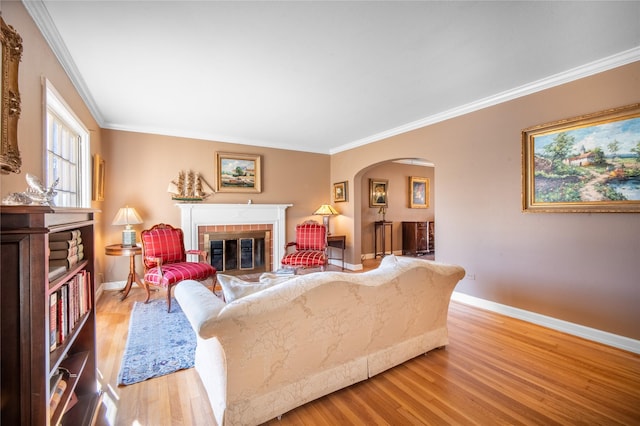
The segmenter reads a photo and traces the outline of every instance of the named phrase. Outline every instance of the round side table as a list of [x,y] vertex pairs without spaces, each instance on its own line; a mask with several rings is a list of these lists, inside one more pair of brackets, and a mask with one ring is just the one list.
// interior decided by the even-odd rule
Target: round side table
[[120,300],[124,300],[128,295],[133,283],[136,282],[140,287],[144,288],[144,287],[137,275],[135,268],[135,255],[142,255],[142,248],[139,246],[124,246],[121,244],[113,244],[105,247],[105,254],[109,256],[130,256],[130,269],[127,282],[124,288],[120,290],[123,294]]

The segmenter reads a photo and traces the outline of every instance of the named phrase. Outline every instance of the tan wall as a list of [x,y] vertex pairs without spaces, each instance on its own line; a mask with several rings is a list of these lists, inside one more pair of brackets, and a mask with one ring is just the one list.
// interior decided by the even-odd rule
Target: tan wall
[[[21,113],[18,125],[18,143],[22,159],[21,174],[0,175],[0,196],[4,197],[11,192],[23,192],[27,187],[25,176],[29,173],[44,179],[45,175],[44,154],[43,78],[48,79],[90,132],[91,146],[91,155],[101,152],[101,141],[100,128],[70,80],[21,2],[17,1],[2,1],[2,15],[5,22],[15,28],[23,39],[23,54],[19,69],[19,88],[21,99]],[[96,244],[103,245],[101,234],[96,234]],[[102,220],[102,216],[99,211],[95,216],[99,227]],[[92,202],[92,207],[98,209],[102,208],[102,203]],[[101,270],[101,260],[97,259],[97,270]]]
[[[436,260],[461,264],[476,280],[464,279],[456,291],[636,339],[640,338],[640,294],[638,268],[640,248],[640,214],[526,214],[521,212],[521,130],[531,126],[629,104],[640,101],[640,61],[616,69],[355,149],[333,155],[331,159],[332,181],[349,180],[355,188],[366,188],[360,172],[371,165],[396,158],[421,157],[434,162],[438,182],[435,197],[436,236],[437,241]],[[353,214],[361,206],[352,206],[350,213],[355,235],[359,232],[358,223],[366,221]],[[361,253],[355,251],[349,255],[357,259]]]
[[[135,207],[145,222],[134,227],[139,241],[140,231],[161,222],[180,227],[180,210],[167,191],[168,184],[176,178],[181,170],[192,170],[199,173],[211,186],[215,186],[215,151],[256,154],[261,155],[262,177],[262,193],[217,193],[204,201],[208,203],[247,203],[250,198],[253,203],[294,204],[287,211],[287,240],[295,239],[295,225],[307,219],[322,221],[321,217],[311,215],[320,205],[330,202],[331,188],[329,181],[329,168],[330,160],[328,155],[223,143],[192,139],[110,130],[103,130],[104,154],[106,166],[104,215],[106,220],[103,232],[108,243],[118,243],[121,239],[122,227],[109,224],[120,207],[127,205]],[[110,282],[126,279],[128,262],[120,258],[106,258],[105,281]],[[140,258],[136,268],[141,272]]]

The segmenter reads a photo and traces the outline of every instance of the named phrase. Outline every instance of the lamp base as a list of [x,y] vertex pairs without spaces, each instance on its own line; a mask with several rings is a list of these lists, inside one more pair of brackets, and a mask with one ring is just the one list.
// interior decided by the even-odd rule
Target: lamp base
[[329,235],[330,235],[329,228],[329,222],[330,216],[326,215],[324,215],[323,218],[323,225],[325,226],[326,230],[326,234]]
[[136,234],[135,230],[131,229],[127,230],[126,228],[122,233],[122,246],[127,247],[132,247],[136,245]]

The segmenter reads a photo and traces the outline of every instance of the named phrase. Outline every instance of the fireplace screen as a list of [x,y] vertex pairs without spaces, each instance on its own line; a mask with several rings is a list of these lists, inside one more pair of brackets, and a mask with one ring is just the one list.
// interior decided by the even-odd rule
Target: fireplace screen
[[219,272],[223,272],[230,275],[264,272],[270,267],[269,250],[270,231],[240,231],[235,233],[218,232],[208,233],[204,235],[205,250],[209,250],[209,258],[212,264]]

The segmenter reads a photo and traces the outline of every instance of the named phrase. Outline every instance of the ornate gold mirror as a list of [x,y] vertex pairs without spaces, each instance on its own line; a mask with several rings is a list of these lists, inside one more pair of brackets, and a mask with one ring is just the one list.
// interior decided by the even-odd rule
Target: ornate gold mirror
[[22,53],[22,39],[13,27],[6,24],[0,15],[2,47],[1,51],[2,67],[1,74],[0,131],[1,135],[0,146],[0,172],[4,174],[12,173],[20,173],[21,161],[17,138],[17,127],[21,109],[20,96],[18,86],[18,68]]

